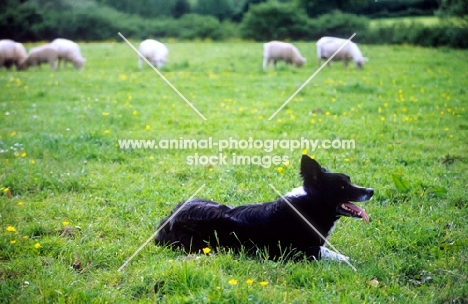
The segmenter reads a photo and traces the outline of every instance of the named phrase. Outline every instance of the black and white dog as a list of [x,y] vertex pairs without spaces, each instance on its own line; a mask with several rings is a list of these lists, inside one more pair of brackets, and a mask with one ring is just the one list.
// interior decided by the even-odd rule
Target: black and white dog
[[253,204],[236,207],[232,207],[201,199],[194,199],[178,205],[174,210],[171,215],[161,221],[158,233],[155,238],[155,243],[183,249],[187,252],[199,252],[205,247],[231,249],[251,253],[264,250],[268,257],[274,259],[288,257],[315,259],[347,260],[347,257],[327,249],[324,241],[297,212],[292,209],[285,199],[298,211],[325,237],[329,237],[338,219],[342,216],[361,218],[368,222],[369,218],[363,209],[351,203],[367,201],[373,196],[374,189],[359,187],[351,183],[349,176],[339,173],[333,173],[320,166],[318,162],[306,155],[302,155],[300,173],[303,179],[303,186],[294,189],[283,197],[273,202]]

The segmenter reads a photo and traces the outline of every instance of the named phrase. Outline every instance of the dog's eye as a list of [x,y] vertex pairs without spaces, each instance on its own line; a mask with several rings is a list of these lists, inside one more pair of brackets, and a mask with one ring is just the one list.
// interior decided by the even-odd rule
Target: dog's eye
[[339,188],[342,190],[346,189],[345,188],[345,186],[343,185]]

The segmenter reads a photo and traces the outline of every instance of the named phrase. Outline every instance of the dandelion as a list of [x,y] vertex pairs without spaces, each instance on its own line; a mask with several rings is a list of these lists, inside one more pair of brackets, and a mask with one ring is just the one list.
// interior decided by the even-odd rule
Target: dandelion
[[39,242],[37,242],[34,246],[34,248],[38,249],[42,247],[41,246]]
[[278,173],[282,174],[284,170],[282,167],[278,167],[277,169]]
[[134,116],[137,116],[138,115],[138,111],[134,110],[133,113]]
[[11,232],[16,232],[16,231],[15,227],[11,226],[7,226],[6,229],[6,231]]
[[302,151],[302,155],[307,155],[308,151],[309,150],[305,149]]
[[283,163],[283,165],[287,167],[288,166],[290,165],[290,161],[289,160],[285,160]]
[[12,131],[10,134],[10,137],[13,137],[17,134],[16,131]]
[[216,286],[216,289],[219,290],[222,288],[220,286]]
[[27,153],[26,152],[22,152],[24,153],[21,153],[21,157],[24,157],[22,158],[26,157]]
[[24,203],[21,201],[17,203],[19,205],[17,206],[22,206]]
[[148,125],[147,124],[145,128],[148,132],[149,131],[151,127]]
[[63,221],[62,224],[63,226],[67,226],[71,223],[68,221]]
[[102,112],[102,116],[108,116],[111,114],[108,112]]
[[262,117],[264,116],[260,115],[256,117],[261,120],[264,118]]
[[33,159],[29,162],[33,165],[35,164],[35,160]]
[[277,119],[277,122],[280,123],[282,122],[282,119]]
[[108,130],[104,130],[106,131],[103,133],[108,134],[110,133],[110,130],[106,129]]
[[30,237],[27,236],[23,236],[23,239],[26,240]]
[[16,240],[11,240],[10,243],[11,244],[13,245],[16,244]]
[[126,80],[127,79],[127,75],[123,74],[120,74],[119,78],[121,79],[119,80]]
[[385,121],[385,117],[381,117],[380,119],[381,121]]
[[232,285],[237,285],[237,283],[238,281],[234,279],[232,279],[227,282]]
[[245,283],[249,285],[251,285],[254,281],[250,279],[248,279],[248,281],[247,279]]
[[154,156],[151,155],[149,158],[150,160],[154,160]]
[[202,249],[204,254],[206,255],[210,253],[211,249],[207,247]]
[[259,283],[261,286],[267,286],[268,284],[268,282],[264,281],[263,281]]

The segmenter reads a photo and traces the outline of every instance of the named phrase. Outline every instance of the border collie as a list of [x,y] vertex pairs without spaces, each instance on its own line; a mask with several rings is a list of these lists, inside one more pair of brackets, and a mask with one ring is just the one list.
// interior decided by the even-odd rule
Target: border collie
[[347,257],[326,248],[324,239],[317,234],[290,206],[288,202],[298,211],[325,237],[329,237],[338,219],[342,216],[361,218],[368,222],[369,218],[365,211],[351,202],[361,202],[369,200],[373,196],[374,190],[357,186],[351,183],[349,176],[341,173],[333,173],[321,167],[319,163],[306,155],[302,155],[300,173],[303,180],[303,186],[294,189],[282,198],[272,202],[261,203],[232,207],[203,199],[194,199],[178,205],[173,211],[171,215],[161,221],[155,240],[156,245],[164,245],[182,249],[188,253],[196,253],[201,252],[203,248],[210,247],[214,249],[231,249],[237,252],[254,253],[265,249],[266,257],[272,259],[286,258],[331,259],[339,261],[348,260]]

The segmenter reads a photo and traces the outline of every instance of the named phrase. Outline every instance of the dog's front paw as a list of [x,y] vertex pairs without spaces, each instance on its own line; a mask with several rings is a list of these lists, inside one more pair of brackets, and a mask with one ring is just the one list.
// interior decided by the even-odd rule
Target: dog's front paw
[[340,262],[344,262],[349,260],[349,257],[346,256],[335,252],[330,250],[327,248],[323,246],[321,246],[320,249],[320,257],[321,259],[338,261]]

